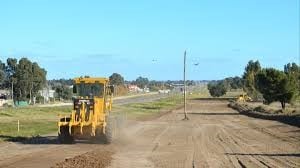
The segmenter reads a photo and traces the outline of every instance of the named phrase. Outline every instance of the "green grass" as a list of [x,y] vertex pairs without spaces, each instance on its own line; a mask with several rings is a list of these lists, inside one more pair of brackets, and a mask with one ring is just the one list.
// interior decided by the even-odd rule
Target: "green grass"
[[[207,86],[208,85],[203,84],[202,85],[191,87],[193,88],[189,90],[189,93],[193,93],[188,95],[189,98],[213,98],[210,94],[208,89]],[[225,95],[224,95],[219,98],[236,98],[243,93],[243,90],[241,89],[235,89],[237,90],[231,89],[233,90],[228,90]]]
[[189,99],[198,98],[206,98],[211,97],[209,93],[209,90],[207,89],[207,85],[202,84],[204,85],[195,86],[191,89],[189,90],[188,95],[187,95]]
[[151,102],[143,103],[136,103],[125,105],[119,106],[115,106],[113,111],[118,114],[118,113],[122,113],[127,115],[128,118],[133,119],[144,119],[142,118],[158,115],[162,112],[169,111],[171,111],[170,110],[183,105],[183,101],[182,96],[178,95],[177,95],[166,98],[165,98]]
[[[34,107],[12,108],[6,108],[0,109],[0,141],[8,138],[15,137],[28,137],[40,135],[49,133],[57,131],[57,127],[58,115],[61,114],[66,115],[70,114],[71,108],[70,106],[64,106],[62,107]],[[20,130],[18,133],[18,119],[20,123]]]

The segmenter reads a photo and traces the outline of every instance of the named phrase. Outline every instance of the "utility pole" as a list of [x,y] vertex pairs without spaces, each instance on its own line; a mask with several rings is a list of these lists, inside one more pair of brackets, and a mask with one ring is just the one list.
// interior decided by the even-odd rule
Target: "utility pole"
[[186,105],[186,50],[184,53],[184,76],[183,74],[184,80],[184,119],[182,120],[189,120],[188,116],[187,118]]

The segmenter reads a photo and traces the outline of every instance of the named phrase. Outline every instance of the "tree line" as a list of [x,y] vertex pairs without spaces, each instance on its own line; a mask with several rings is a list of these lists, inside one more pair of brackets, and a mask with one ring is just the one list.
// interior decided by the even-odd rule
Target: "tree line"
[[[170,89],[172,88],[171,84],[175,82],[170,80],[166,81],[162,81],[150,80],[146,77],[139,76],[136,80],[130,81],[125,81],[121,74],[115,73],[113,73],[109,78],[111,84],[119,86],[122,85],[129,84],[136,85],[140,88],[142,89],[146,87],[147,87],[152,91],[157,91],[161,89]],[[188,86],[189,85],[193,85],[195,84],[194,81],[187,81]]]
[[72,88],[69,87],[73,85],[73,80],[71,79],[55,79],[51,80],[48,80],[48,86],[50,89],[55,90],[55,99],[71,100],[73,95],[73,91]]
[[295,63],[289,63],[284,66],[284,71],[273,68],[262,68],[259,61],[250,60],[246,66],[242,77],[227,78],[223,80],[212,82],[208,84],[208,89],[210,93],[213,97],[218,97],[226,94],[228,89],[242,89],[251,97],[255,100],[263,100],[265,104],[269,104],[275,101],[279,101],[283,109],[285,109],[286,103],[293,103],[296,99],[300,97],[300,67]]
[[40,67],[37,62],[32,62],[28,59],[26,58],[22,58],[18,60],[14,58],[8,58],[5,63],[0,60],[0,88],[3,89],[12,89],[13,91],[13,96],[15,101],[29,101],[29,104],[33,99],[33,97],[39,96],[38,91],[40,90],[45,86],[46,82],[46,77],[47,71],[43,68]]
[[[34,97],[42,99],[41,95],[37,92],[44,88],[55,90],[55,99],[61,99],[68,100],[72,99],[72,90],[69,86],[73,85],[73,79],[55,79],[47,81],[46,77],[47,71],[43,68],[39,66],[37,62],[33,62],[26,58],[22,58],[19,60],[15,58],[8,58],[5,63],[0,60],[0,89],[13,90],[13,96],[15,101],[28,101],[29,103],[33,101]],[[122,75],[118,73],[113,73],[109,78],[111,84],[116,86],[116,94],[121,95],[127,94],[128,91],[127,84],[132,84],[137,86],[142,89],[146,87],[150,89],[150,91],[157,91],[163,89],[172,89],[172,83],[183,83],[183,81],[163,81],[149,80],[148,78],[140,76],[135,80],[131,81],[126,81]],[[186,85],[193,85],[196,83],[192,80],[188,80]]]
[[[161,81],[149,80],[148,78],[139,76],[136,80],[130,81],[126,81],[122,75],[118,73],[113,73],[113,74],[109,76],[110,84],[115,86],[115,95],[124,95],[128,93],[129,91],[127,86],[125,85],[131,84],[136,85],[140,88],[142,89],[146,87],[147,87],[152,91],[157,91],[161,89],[170,89],[172,81],[167,81],[165,82]],[[48,85],[51,89],[55,90],[57,100],[58,99],[70,100],[72,97],[72,89],[70,89],[70,86],[74,84],[72,79],[53,79],[55,80],[50,80],[48,81]],[[189,86],[190,85],[194,84],[193,81],[188,81]]]
[[[113,73],[113,74],[109,76],[110,84],[115,86],[115,95],[124,95],[128,93],[129,91],[127,86],[125,85],[131,84],[136,85],[140,88],[142,89],[146,87],[147,87],[152,91],[157,91],[161,89],[171,89],[171,84],[177,81],[167,81],[165,82],[161,81],[149,80],[148,78],[139,76],[136,80],[130,81],[126,81],[122,75],[118,73]],[[58,99],[68,100],[72,99],[72,90],[69,86],[73,85],[73,79],[55,79],[51,80],[48,80],[48,87],[51,89],[55,90],[55,98]],[[188,86],[189,85],[193,85],[195,81],[187,81]],[[89,76],[84,76],[87,77]]]

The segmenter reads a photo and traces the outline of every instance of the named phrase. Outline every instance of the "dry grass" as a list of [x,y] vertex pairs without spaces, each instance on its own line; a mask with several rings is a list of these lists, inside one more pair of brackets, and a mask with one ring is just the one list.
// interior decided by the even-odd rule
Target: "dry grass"
[[286,109],[284,111],[281,107],[281,104],[279,102],[275,102],[268,105],[266,105],[260,102],[257,102],[253,103],[246,103],[246,105],[250,107],[256,111],[267,113],[274,114],[282,113],[287,114],[300,114],[300,106],[297,104],[293,105],[289,104],[286,105]]

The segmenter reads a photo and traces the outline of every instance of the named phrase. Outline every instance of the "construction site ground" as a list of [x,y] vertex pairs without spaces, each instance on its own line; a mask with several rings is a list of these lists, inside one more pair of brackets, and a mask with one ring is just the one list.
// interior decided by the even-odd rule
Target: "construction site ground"
[[0,167],[34,167],[38,168],[43,167],[96,167],[123,168],[160,167],[171,168],[226,167],[300,167],[300,128],[288,125],[275,121],[264,120],[245,116],[232,109],[227,107],[228,101],[204,100],[189,100],[187,109],[189,120],[183,120],[183,109],[178,109],[165,114],[157,118],[152,118],[146,121],[138,121],[132,120],[128,121],[119,138],[113,143],[109,145],[105,144],[95,144],[88,141],[77,141],[75,144],[67,145],[56,144],[51,141],[47,144],[26,144],[10,142],[5,142],[0,144]]

